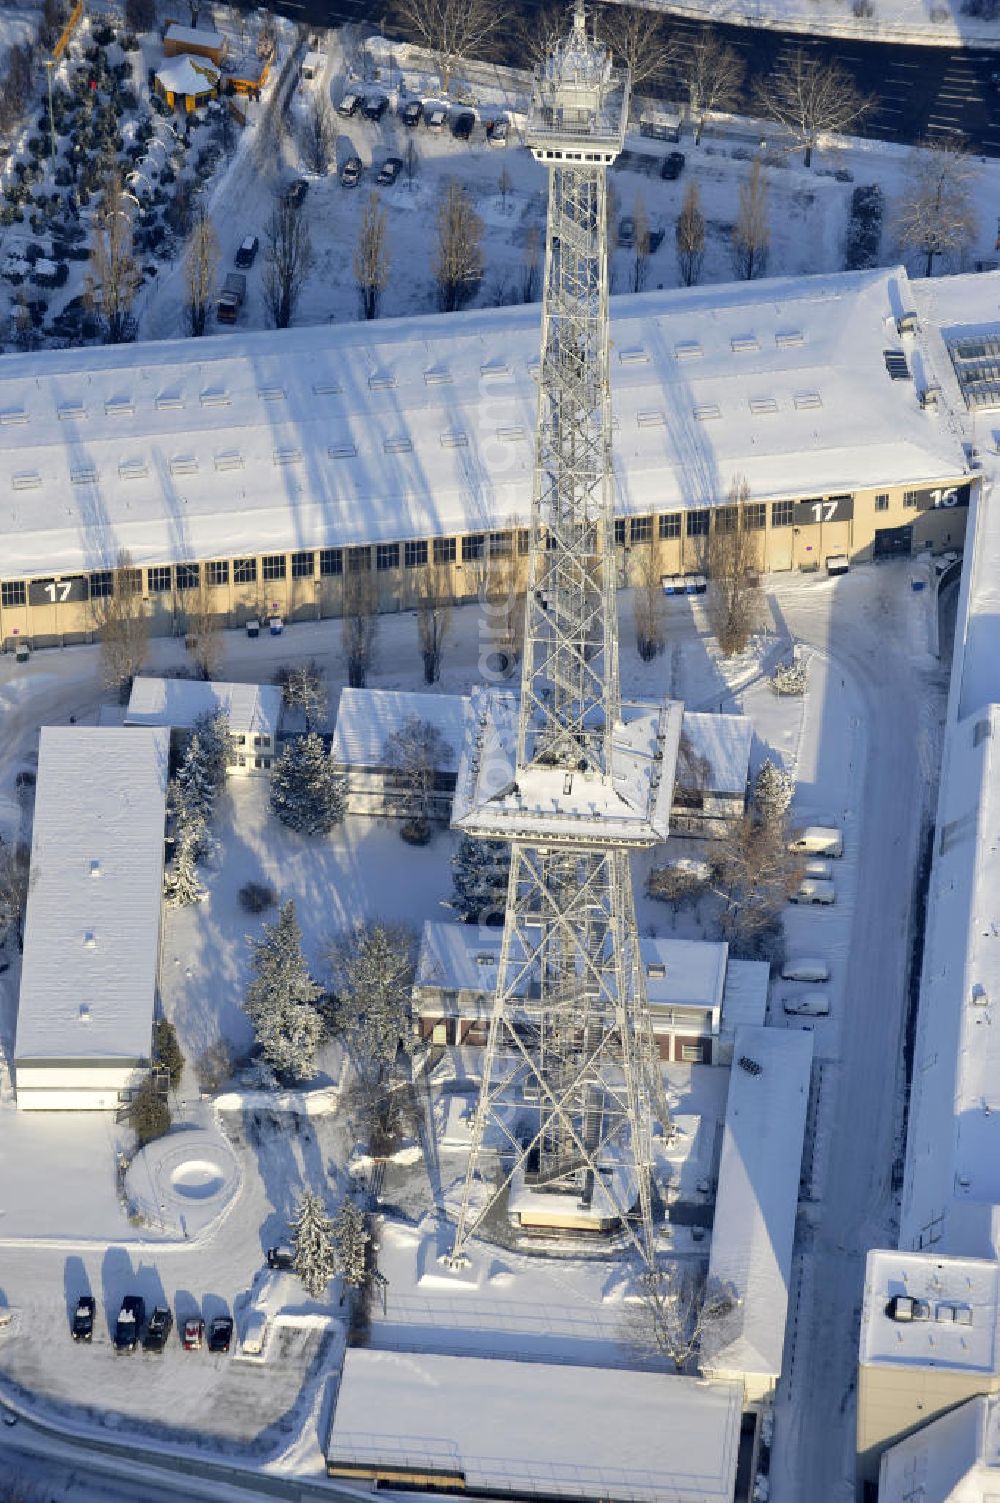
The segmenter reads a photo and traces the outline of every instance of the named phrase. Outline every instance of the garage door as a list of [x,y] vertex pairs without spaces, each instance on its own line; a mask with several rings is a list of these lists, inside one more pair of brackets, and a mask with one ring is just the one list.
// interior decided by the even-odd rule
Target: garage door
[[889,529],[876,529],[873,546],[873,555],[875,559],[910,555],[912,551],[912,524]]

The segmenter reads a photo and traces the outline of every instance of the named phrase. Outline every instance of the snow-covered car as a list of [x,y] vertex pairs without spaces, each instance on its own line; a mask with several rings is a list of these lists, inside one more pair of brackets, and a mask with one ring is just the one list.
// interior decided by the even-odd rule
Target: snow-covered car
[[447,118],[447,112],[445,108],[438,105],[434,105],[424,111],[424,121],[427,128],[432,131],[439,132],[443,129]]
[[508,138],[509,122],[506,116],[500,116],[490,121],[487,126],[487,137],[491,145],[506,145]]
[[362,107],[362,112],[366,119],[376,122],[380,121],[388,106],[388,98],[382,94],[373,94],[365,97]]
[[233,1320],[227,1316],[213,1318],[209,1324],[207,1345],[210,1352],[221,1353],[228,1353],[231,1347],[233,1331]]
[[403,165],[401,158],[389,156],[383,163],[377,175],[376,181],[379,186],[390,186],[395,182]]
[[83,1341],[88,1342],[92,1340],[95,1317],[96,1303],[94,1297],[89,1295],[79,1297],[74,1313],[71,1326],[71,1334],[74,1341]]
[[144,1300],[139,1296],[129,1295],[124,1298],[115,1327],[113,1342],[115,1352],[134,1352],[141,1338],[145,1309]]
[[684,153],[677,151],[672,151],[665,157],[661,166],[661,178],[668,180],[674,180],[680,176],[684,168],[686,159]]
[[169,1308],[157,1306],[152,1311],[142,1343],[143,1351],[158,1353],[163,1352],[173,1326],[173,1318]]
[[409,100],[400,109],[400,118],[405,127],[414,128],[419,124],[423,114],[423,105],[421,100]]
[[361,159],[355,156],[347,159],[340,173],[340,182],[343,187],[354,187],[358,185],[363,169],[363,165]]
[[266,1250],[266,1261],[269,1268],[279,1270],[291,1269],[294,1265],[294,1250],[289,1244],[279,1244]]
[[192,1317],[185,1320],[182,1336],[182,1343],[184,1350],[191,1351],[200,1350],[204,1344],[205,1322],[201,1317]]

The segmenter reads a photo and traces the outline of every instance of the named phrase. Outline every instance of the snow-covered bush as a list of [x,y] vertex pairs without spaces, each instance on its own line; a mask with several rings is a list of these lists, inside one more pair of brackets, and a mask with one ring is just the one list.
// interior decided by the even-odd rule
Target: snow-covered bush
[[764,824],[775,827],[781,826],[794,797],[795,783],[791,775],[768,758],[762,763],[754,783],[753,800],[758,816]]
[[711,877],[711,870],[707,863],[684,858],[679,861],[651,870],[647,881],[647,888],[649,896],[671,904],[677,910],[687,904],[696,902],[706,890]]
[[287,826],[306,835],[325,834],[342,820],[345,808],[344,781],[335,771],[321,737],[313,732],[290,741],[272,768],[270,794],[271,811]]
[[292,1225],[293,1265],[307,1293],[313,1298],[321,1298],[336,1269],[336,1259],[332,1240],[333,1224],[319,1197],[307,1189],[303,1194],[298,1211]]
[[253,979],[247,991],[244,1008],[252,1024],[259,1049],[265,1060],[278,1074],[294,1080],[306,1079],[312,1074],[316,1055],[325,1027],[316,1005],[322,991],[310,975],[301,949],[301,934],[292,900],[283,905],[277,924],[265,926],[261,940],[251,940]]
[[275,890],[265,883],[252,881],[246,883],[239,889],[238,898],[241,908],[246,912],[253,914],[259,914],[274,906],[276,899]]
[[361,1288],[366,1279],[366,1251],[370,1238],[366,1227],[364,1215],[352,1199],[344,1198],[333,1221],[333,1242],[336,1259],[336,1271],[351,1288]]
[[785,696],[804,694],[806,686],[806,675],[805,668],[797,663],[779,665],[774,674],[769,681],[770,686],[775,693]]
[[482,840],[464,834],[451,860],[453,888],[452,906],[465,922],[489,925],[501,925],[505,912],[511,856],[509,842]]

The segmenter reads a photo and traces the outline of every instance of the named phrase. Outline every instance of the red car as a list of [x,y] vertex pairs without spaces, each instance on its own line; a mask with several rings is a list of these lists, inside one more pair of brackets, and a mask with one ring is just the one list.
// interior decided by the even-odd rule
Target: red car
[[192,1351],[201,1349],[204,1343],[205,1323],[201,1317],[193,1317],[186,1320],[183,1327],[182,1340],[184,1350]]

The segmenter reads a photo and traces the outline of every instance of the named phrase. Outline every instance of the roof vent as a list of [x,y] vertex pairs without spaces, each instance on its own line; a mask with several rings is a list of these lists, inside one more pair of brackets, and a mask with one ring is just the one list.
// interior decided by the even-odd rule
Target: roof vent
[[163,392],[157,395],[155,402],[157,409],[164,410],[182,410],[185,406],[183,396],[178,392]]
[[482,364],[480,368],[482,379],[501,379],[507,377],[511,374],[509,364],[500,361]]
[[748,335],[744,336],[736,336],[730,339],[731,348],[734,353],[749,353],[759,351],[760,347],[759,342],[755,335]]
[[496,964],[497,958],[495,952],[479,952],[476,957],[476,963],[481,966],[492,965]]
[[971,993],[971,1001],[972,1005],[981,1007],[988,1006],[989,1002],[989,996],[985,988],[982,984],[977,982],[972,986]]
[[192,456],[174,456],[169,463],[170,472],[174,476],[179,476],[197,474],[199,467],[197,459]]
[[368,384],[370,390],[393,389],[396,385],[396,380],[395,376],[392,372],[382,371],[374,371],[369,375]]
[[11,484],[15,491],[24,491],[41,487],[41,475],[36,471],[22,471],[13,475]]
[[718,404],[711,403],[698,405],[694,409],[694,416],[697,421],[707,421],[717,419],[721,417],[721,410]]
[[775,398],[768,397],[753,397],[749,399],[749,406],[752,413],[756,415],[761,415],[775,413],[778,411],[778,404]]
[[112,398],[105,401],[105,416],[134,415],[134,402],[129,398]]
[[911,310],[903,313],[896,319],[896,326],[899,336],[913,336],[919,331],[919,320],[916,312]]
[[930,384],[923,390],[920,393],[919,399],[921,408],[925,410],[938,410],[941,394],[941,388],[936,384]]
[[468,436],[465,432],[454,430],[441,432],[440,437],[441,446],[447,448],[468,447]]
[[793,329],[775,331],[775,345],[781,349],[793,348],[804,344],[804,336],[801,330]]
[[230,398],[228,392],[222,388],[211,388],[203,390],[199,395],[202,407],[223,407],[230,405]]
[[285,387],[276,385],[259,387],[257,394],[260,399],[265,402],[274,402],[284,400],[286,396]]
[[661,409],[639,411],[636,416],[637,425],[640,429],[665,426],[665,414]]
[[451,373],[446,369],[438,367],[425,370],[424,375],[425,384],[431,386],[451,384],[453,380]]
[[666,965],[661,962],[652,962],[647,964],[646,971],[647,976],[651,979],[664,979],[666,976]]
[[57,415],[60,420],[70,420],[87,418],[87,406],[81,401],[67,401],[59,405],[57,409]]
[[645,364],[649,363],[649,355],[645,349],[638,347],[639,348],[625,349],[621,350],[619,354],[619,360],[622,365],[632,365]]
[[885,366],[890,377],[893,381],[910,379],[910,373],[905,355],[901,351],[885,350],[884,355]]
[[288,447],[273,450],[273,463],[277,466],[285,466],[303,463],[303,452],[299,449]]
[[7,425],[22,424],[28,422],[28,412],[22,407],[17,407],[0,410],[0,424]]
[[328,446],[327,453],[330,458],[337,459],[352,458],[357,456],[357,449],[355,444],[351,442],[344,442],[346,443]]
[[675,359],[679,361],[691,360],[701,358],[703,354],[702,346],[696,341],[684,341],[675,345],[674,350]]
[[79,1005],[79,1020],[85,1024],[89,1023],[91,1016],[89,1003],[81,1002]]
[[70,473],[71,484],[80,485],[95,482],[99,479],[97,467],[93,465],[85,464],[72,467]]
[[794,394],[794,405],[797,410],[805,410],[822,408],[822,400],[820,394],[816,391],[801,391]]
[[406,453],[412,451],[413,446],[410,437],[404,437],[388,438],[383,441],[383,449],[386,454]]
[[86,931],[84,935],[84,945],[86,949],[91,950],[96,949],[96,938],[93,931]]
[[342,394],[343,388],[341,384],[335,380],[326,380],[313,383],[313,392],[317,395],[333,395]]
[[101,874],[101,862],[97,859],[92,859],[90,862],[90,872],[91,878],[96,879],[100,878]]
[[148,468],[144,459],[137,458],[120,462],[118,467],[119,477],[124,480],[130,480],[144,478],[148,475]]
[[214,455],[214,464],[217,472],[241,470],[245,467],[242,455],[237,451],[228,451]]
[[524,428],[517,426],[501,427],[496,430],[496,436],[499,441],[508,443],[519,442],[525,439],[526,435]]

